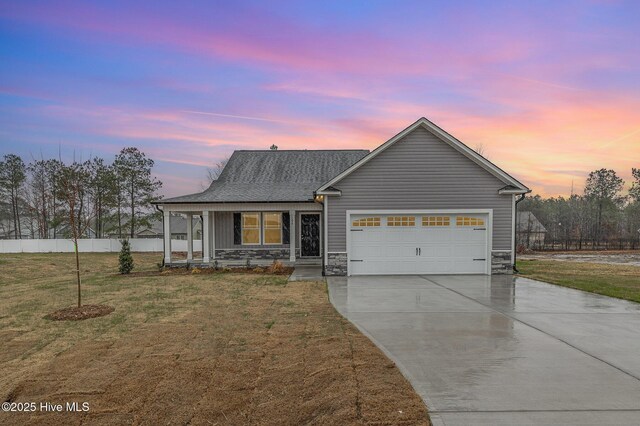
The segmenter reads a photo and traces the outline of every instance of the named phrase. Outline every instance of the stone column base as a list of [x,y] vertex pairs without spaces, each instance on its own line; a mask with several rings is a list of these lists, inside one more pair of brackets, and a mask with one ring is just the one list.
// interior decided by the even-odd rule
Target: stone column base
[[325,266],[325,276],[347,276],[347,252],[329,252],[327,255],[327,263]]
[[513,265],[511,259],[512,251],[492,251],[491,266],[491,271],[492,275],[505,274],[513,274]]

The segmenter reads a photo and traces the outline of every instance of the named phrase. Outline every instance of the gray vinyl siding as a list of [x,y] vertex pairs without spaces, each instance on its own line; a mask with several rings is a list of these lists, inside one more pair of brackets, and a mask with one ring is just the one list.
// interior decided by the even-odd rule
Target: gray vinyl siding
[[498,195],[498,190],[505,186],[503,182],[425,129],[419,127],[333,186],[342,191],[342,196],[331,196],[328,205],[328,252],[346,252],[346,210],[407,209],[493,209],[493,250],[512,250],[512,195]]
[[[215,245],[216,249],[234,249],[250,247],[286,248],[288,248],[289,244],[276,245],[246,246],[234,244],[233,223],[233,212],[215,212]],[[298,243],[300,236],[300,227],[297,221],[296,224],[295,235],[296,247],[299,248],[297,243]],[[296,221],[298,218],[298,213],[296,213]]]

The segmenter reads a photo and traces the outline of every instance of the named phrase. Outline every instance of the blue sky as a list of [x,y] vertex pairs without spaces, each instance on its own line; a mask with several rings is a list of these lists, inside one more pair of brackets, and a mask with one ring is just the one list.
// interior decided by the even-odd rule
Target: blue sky
[[527,2],[209,2],[12,2],[0,2],[0,153],[18,153],[25,158],[58,156],[86,158],[95,155],[111,158],[124,146],[137,146],[158,162],[155,171],[164,182],[166,196],[199,190],[207,167],[238,149],[267,149],[272,143],[286,149],[373,148],[424,115],[471,146],[482,145],[489,158],[544,195],[567,194],[573,181],[579,189],[589,171],[603,167],[612,168],[629,181],[631,167],[640,167],[640,3],[611,1]]

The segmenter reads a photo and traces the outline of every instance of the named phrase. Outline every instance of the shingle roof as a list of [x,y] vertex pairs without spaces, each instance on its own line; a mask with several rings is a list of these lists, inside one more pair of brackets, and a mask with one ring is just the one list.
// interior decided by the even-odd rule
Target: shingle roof
[[245,202],[302,202],[312,200],[314,191],[368,154],[368,150],[269,150],[249,151],[241,150],[233,153],[218,179],[206,190],[199,193],[160,200],[159,204],[170,203]]

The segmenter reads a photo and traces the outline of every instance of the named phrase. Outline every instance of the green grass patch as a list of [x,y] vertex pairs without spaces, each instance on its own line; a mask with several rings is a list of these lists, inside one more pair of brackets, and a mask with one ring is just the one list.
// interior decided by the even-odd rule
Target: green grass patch
[[577,262],[546,260],[520,260],[517,265],[521,276],[539,280],[554,284],[640,303],[640,267],[625,265],[615,265]]

